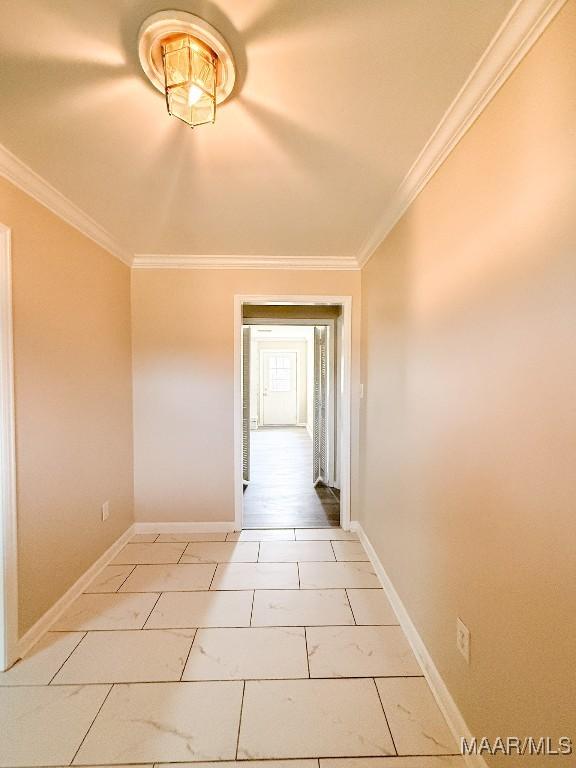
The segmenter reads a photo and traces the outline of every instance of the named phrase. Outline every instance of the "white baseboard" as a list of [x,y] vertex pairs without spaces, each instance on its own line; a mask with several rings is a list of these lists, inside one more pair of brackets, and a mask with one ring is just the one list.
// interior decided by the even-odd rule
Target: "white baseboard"
[[[466,738],[469,743],[472,735],[463,717],[440,674],[434,662],[376,552],[361,525],[358,521],[351,521],[350,528],[357,533],[384,589],[401,626],[418,661],[435,698],[458,745],[462,737]],[[467,768],[488,768],[484,758],[480,755],[464,755]]]
[[234,521],[228,522],[135,522],[135,533],[197,533],[204,532],[213,533],[232,532],[236,529]]
[[74,601],[94,579],[100,572],[119,552],[135,533],[133,523],[80,577],[66,592],[18,641],[18,658],[22,658],[40,639],[63,614]]

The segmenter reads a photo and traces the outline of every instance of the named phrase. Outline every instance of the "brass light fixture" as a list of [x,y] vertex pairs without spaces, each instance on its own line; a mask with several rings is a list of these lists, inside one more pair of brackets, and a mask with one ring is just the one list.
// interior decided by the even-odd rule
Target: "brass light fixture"
[[197,16],[179,11],[164,11],[152,15],[142,25],[139,35],[139,54],[141,65],[154,86],[164,93],[168,112],[192,127],[215,122],[217,106],[230,96],[235,82],[235,70],[232,52],[224,39],[215,28]]

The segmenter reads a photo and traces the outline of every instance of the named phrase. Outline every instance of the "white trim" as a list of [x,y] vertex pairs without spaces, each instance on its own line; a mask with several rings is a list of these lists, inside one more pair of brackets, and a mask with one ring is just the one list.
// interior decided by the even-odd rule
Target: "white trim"
[[202,255],[186,254],[180,255],[164,254],[135,254],[132,265],[134,269],[272,269],[325,270],[358,270],[359,266],[355,257],[321,256],[299,256],[285,257],[269,255],[248,255],[242,254]]
[[[469,743],[472,735],[456,703],[450,693],[433,660],[375,550],[362,527],[358,521],[352,521],[351,530],[356,531],[363,546],[371,562],[401,626],[418,661],[441,711],[457,743],[460,744],[460,738],[465,737]],[[467,768],[487,768],[487,764],[481,755],[464,755]]]
[[76,205],[18,158],[5,147],[0,144],[0,175],[8,180],[47,208],[56,215],[96,243],[128,266],[132,265],[132,254],[118,243],[114,239],[108,232]]
[[19,641],[18,652],[19,657],[23,657],[41,638],[83,592],[86,588],[120,551],[132,537],[134,533],[134,524],[131,524],[125,532],[93,563],[65,593],[26,633]]
[[247,295],[235,294],[234,299],[234,484],[235,530],[242,530],[243,487],[242,470],[243,466],[242,443],[241,342],[242,316],[242,305],[250,304],[340,305],[342,309],[342,381],[340,447],[340,525],[345,531],[350,528],[351,502],[351,400],[352,396],[351,377],[352,333],[352,296],[308,295]]
[[133,254],[123,247],[101,226],[7,149],[0,144],[0,174],[126,264],[136,269],[289,269],[316,270],[356,270],[361,269],[473,123],[482,112],[563,6],[567,0],[517,0],[408,172],[371,234],[364,242],[356,256],[288,256],[232,254],[203,255],[191,254]]
[[403,214],[496,94],[563,6],[567,0],[518,0],[515,4],[458,93],[408,172],[374,230],[359,250],[357,260],[359,266],[363,267]]
[[13,339],[11,259],[11,231],[0,223],[0,436],[0,643],[0,671],[7,669],[18,657],[17,645],[18,633],[17,532],[15,429],[14,396]]
[[175,533],[216,533],[231,532],[235,530],[234,522],[135,522],[135,533],[158,533],[162,534]]

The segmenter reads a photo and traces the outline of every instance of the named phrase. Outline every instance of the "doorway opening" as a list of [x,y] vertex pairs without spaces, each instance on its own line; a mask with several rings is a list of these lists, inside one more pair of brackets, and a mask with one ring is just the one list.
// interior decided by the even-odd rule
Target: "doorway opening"
[[337,526],[348,527],[349,515],[349,304],[346,298],[327,302],[266,301],[261,298],[236,297],[237,365],[236,528],[316,528]]
[[334,377],[329,375],[334,355],[319,356],[328,352],[324,348],[334,325],[331,320],[329,325],[246,325],[249,347],[242,351],[249,356],[250,374],[245,384],[249,391],[249,433],[243,437],[249,442],[243,477],[243,527],[248,528],[277,527],[281,528],[338,526],[340,522],[339,491],[335,470]]

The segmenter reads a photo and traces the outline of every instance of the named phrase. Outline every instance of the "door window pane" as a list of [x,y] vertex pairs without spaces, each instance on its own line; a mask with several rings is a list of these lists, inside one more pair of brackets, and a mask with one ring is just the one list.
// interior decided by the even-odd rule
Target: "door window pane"
[[269,389],[273,392],[286,392],[290,391],[290,359],[286,356],[279,355],[269,357]]

